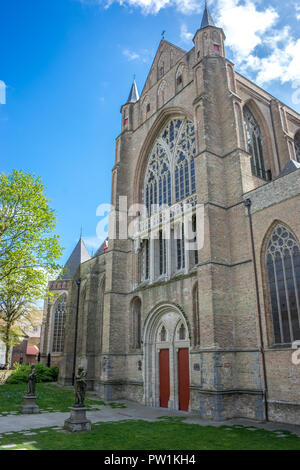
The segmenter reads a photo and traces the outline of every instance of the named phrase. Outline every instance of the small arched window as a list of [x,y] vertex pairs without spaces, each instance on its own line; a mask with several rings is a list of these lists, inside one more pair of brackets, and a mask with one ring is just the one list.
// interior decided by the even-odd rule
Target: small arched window
[[300,252],[299,245],[294,235],[282,224],[278,224],[274,229],[267,244],[266,253],[266,263],[270,300],[274,333],[274,340],[275,344],[288,344],[296,340],[300,340]]
[[163,325],[160,332],[160,341],[165,343],[167,334],[165,326]]
[[162,81],[159,86],[158,89],[157,96],[158,104],[158,108],[159,108],[164,105],[166,96],[166,82],[164,81]]
[[196,283],[193,288],[192,292],[193,302],[193,320],[194,346],[198,346],[200,343],[200,333],[199,312],[199,306],[198,287],[198,283]]
[[182,323],[179,329],[178,336],[179,336],[179,340],[185,340],[186,338],[186,330],[184,324]]
[[244,108],[244,121],[246,132],[249,153],[252,155],[251,161],[252,173],[256,176],[265,180],[270,180],[270,173],[266,171],[263,147],[263,142],[261,130],[254,116],[250,110],[246,105]]
[[137,297],[132,301],[131,308],[131,345],[133,349],[140,349],[141,347],[141,301],[139,297]]
[[300,131],[296,134],[294,142],[296,158],[299,163],[300,163]]
[[53,335],[52,352],[59,353],[63,352],[64,346],[64,333],[65,319],[67,299],[67,294],[62,294],[57,301],[54,308],[54,318]]

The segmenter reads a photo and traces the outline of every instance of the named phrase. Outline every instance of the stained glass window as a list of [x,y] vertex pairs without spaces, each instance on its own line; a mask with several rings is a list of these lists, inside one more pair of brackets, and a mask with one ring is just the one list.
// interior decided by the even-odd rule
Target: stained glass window
[[141,348],[141,341],[142,337],[141,326],[141,301],[139,297],[136,297],[132,302],[132,314],[131,335],[131,344],[133,349],[137,349]]
[[156,211],[159,206],[163,204],[172,205],[173,203],[185,198],[196,191],[195,177],[194,158],[196,154],[195,135],[195,128],[193,122],[180,117],[171,119],[162,131],[156,140],[151,150],[145,176],[145,186],[144,190],[146,207],[149,215]]
[[294,142],[296,157],[298,162],[300,163],[300,133],[299,131],[296,135]]
[[184,228],[184,224],[178,224],[176,228],[176,235],[177,255],[177,270],[179,270],[184,269],[185,265],[185,245]]
[[256,120],[251,112],[246,105],[244,108],[244,120],[248,145],[248,152],[252,155],[251,162],[252,173],[256,176],[265,180],[269,180],[270,179],[268,170],[266,172],[265,163],[263,149],[262,137],[261,130]]
[[275,344],[281,344],[290,343],[296,340],[300,340],[300,252],[299,245],[295,237],[285,226],[278,224],[273,231],[268,242],[266,253],[266,264],[268,276],[269,290],[273,324]]
[[166,267],[167,269],[166,262],[166,254],[167,256],[166,249],[166,240],[163,235],[163,233],[160,229],[159,234],[159,274],[162,275],[166,273]]
[[53,340],[52,351],[57,353],[59,352],[63,352],[64,346],[64,333],[65,317],[66,309],[67,297],[64,293],[57,301],[55,305],[54,314]]

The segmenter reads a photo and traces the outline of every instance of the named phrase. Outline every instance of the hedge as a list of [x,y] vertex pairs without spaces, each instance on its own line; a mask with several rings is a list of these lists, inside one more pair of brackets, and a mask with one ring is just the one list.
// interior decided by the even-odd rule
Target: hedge
[[[41,363],[35,363],[35,367],[37,375],[37,382],[52,382],[57,380],[58,376],[59,368],[56,366],[47,367]],[[27,383],[28,379],[28,375],[32,366],[28,364],[22,365],[18,364],[14,364],[15,369],[12,372],[12,373],[5,383],[10,384]]]

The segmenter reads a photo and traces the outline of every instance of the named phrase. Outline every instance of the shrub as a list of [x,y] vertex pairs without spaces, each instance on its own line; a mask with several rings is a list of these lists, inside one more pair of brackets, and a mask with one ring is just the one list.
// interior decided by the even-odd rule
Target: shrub
[[[57,380],[59,370],[57,366],[46,367],[43,363],[35,363],[35,367],[37,375],[37,383],[44,382],[51,382]],[[22,365],[18,364],[14,364],[15,369],[10,376],[7,381],[8,384],[27,383],[28,379],[28,375],[32,366],[28,364]]]

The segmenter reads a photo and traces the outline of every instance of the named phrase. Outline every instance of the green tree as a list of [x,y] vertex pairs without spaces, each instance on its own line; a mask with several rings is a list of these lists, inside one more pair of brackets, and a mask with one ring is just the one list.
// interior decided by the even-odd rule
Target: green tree
[[11,274],[30,269],[43,268],[49,273],[58,269],[56,261],[61,255],[61,249],[59,243],[59,235],[53,234],[56,224],[56,218],[54,212],[49,206],[49,201],[44,194],[44,186],[40,178],[22,171],[14,170],[11,174],[0,174],[0,281]]
[[59,267],[56,261],[61,256],[62,252],[59,242],[59,236],[53,233],[56,225],[56,218],[54,212],[49,205],[49,201],[44,194],[44,187],[40,178],[22,171],[15,170],[10,174],[0,174],[0,334],[6,345],[6,365],[8,365],[9,353],[18,333],[18,321],[30,316],[37,300],[44,298],[47,293],[48,280],[58,272]]
[[24,336],[23,326],[25,321],[27,324],[34,323],[36,308],[36,301],[40,299],[44,295],[47,284],[38,269],[18,272],[18,275],[11,274],[1,281],[0,286],[0,337],[6,347],[5,366],[9,369],[9,361],[11,348],[20,342]]

